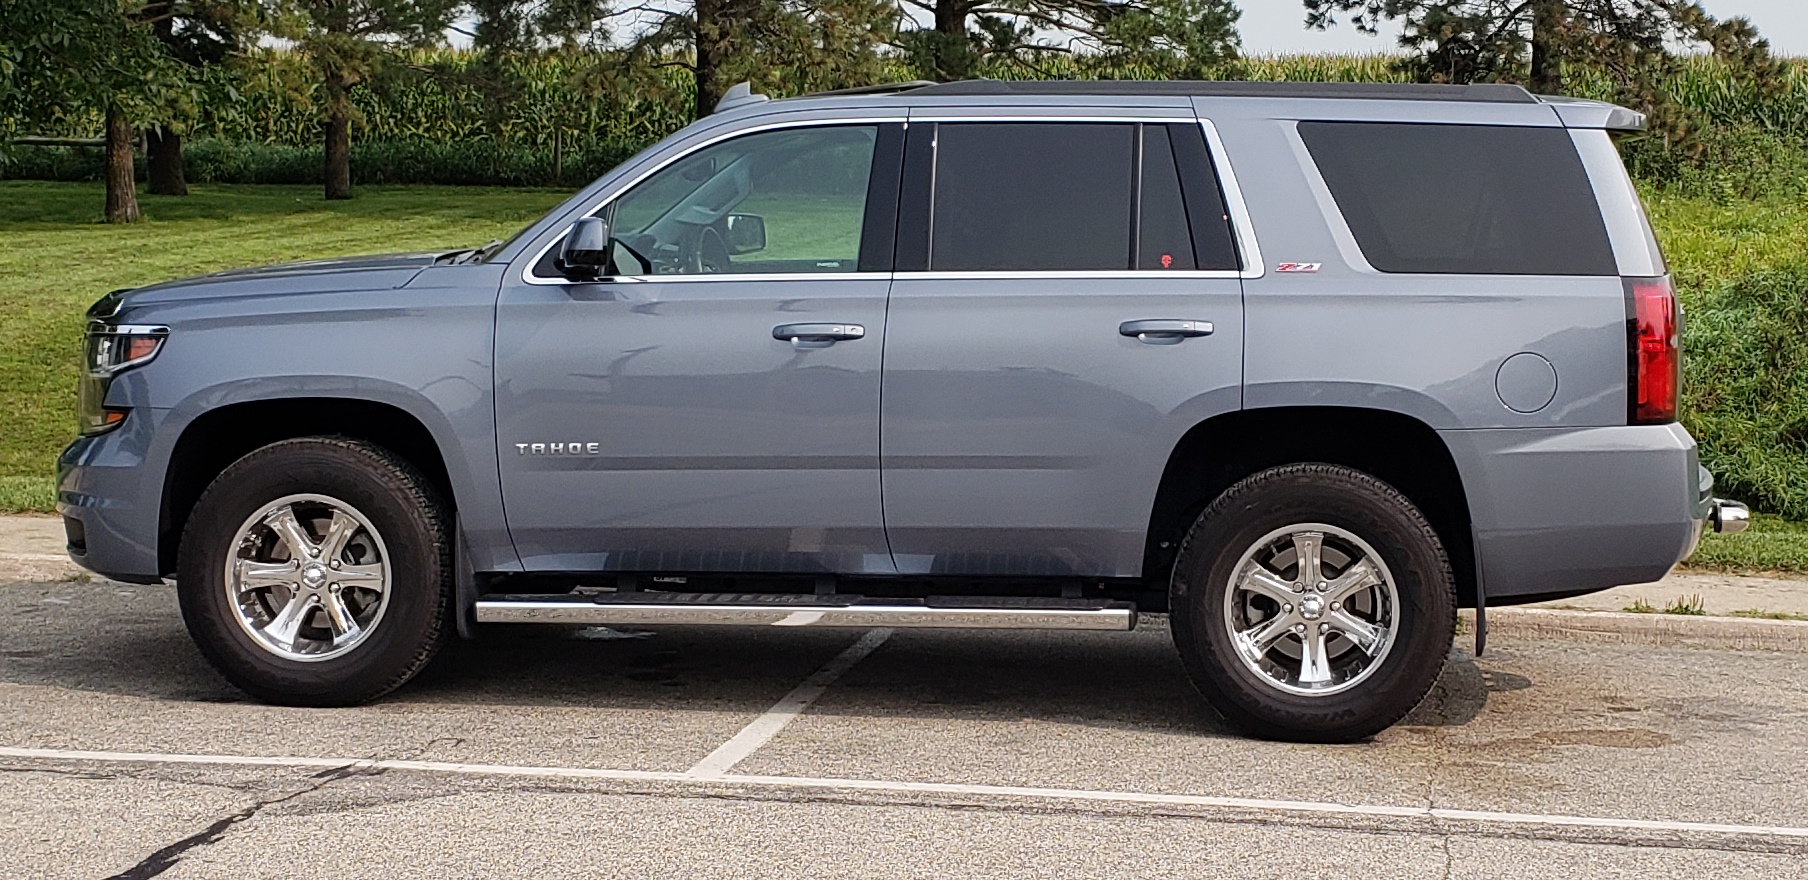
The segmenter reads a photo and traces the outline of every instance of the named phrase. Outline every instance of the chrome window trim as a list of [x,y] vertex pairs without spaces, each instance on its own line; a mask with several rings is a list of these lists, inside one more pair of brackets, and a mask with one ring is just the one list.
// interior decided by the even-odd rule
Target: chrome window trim
[[1259,279],[1265,275],[1265,266],[1245,199],[1227,152],[1215,126],[1210,119],[1201,117],[1197,120],[1203,128],[1214,167],[1230,214],[1233,234],[1237,243],[1243,267],[1241,271],[1228,273],[1232,277],[1247,279]]
[[1151,280],[1163,278],[1194,279],[1235,279],[1244,276],[1237,270],[1127,270],[983,270],[961,271],[902,271],[894,273],[894,280],[998,280],[1002,279],[1043,280],[1074,279],[1078,280],[1095,279]]
[[[907,123],[907,116],[892,116],[792,119],[735,128],[704,139],[656,163],[610,190],[576,220],[591,217],[618,197],[652,175],[681,160],[719,143],[741,136],[788,128]],[[726,280],[761,280],[767,278],[792,279],[815,276],[838,278],[863,274],[873,277],[886,273],[753,273],[738,275],[688,275],[660,276],[650,275],[618,276],[585,281],[534,275],[532,270],[569,231],[572,224],[568,224],[552,236],[525,261],[520,273],[523,283],[539,286],[608,283],[638,283],[659,280],[697,280],[703,278]]]
[[707,281],[844,280],[852,277],[962,280],[1082,278],[1095,279],[1144,279],[1160,277],[1209,279],[1262,278],[1266,271],[1243,194],[1213,122],[1193,115],[1160,116],[1141,111],[1131,116],[1098,115],[1095,109],[1086,114],[1069,115],[992,113],[968,116],[934,112],[921,115],[787,120],[740,128],[711,137],[665,159],[610,190],[579,218],[591,217],[621,195],[662,169],[699,151],[735,137],[786,128],[926,122],[949,123],[1069,123],[1168,124],[1196,122],[1202,126],[1231,219],[1243,266],[1242,270],[1184,270],[1172,273],[1149,270],[1010,270],[946,272],[832,272],[669,275],[626,275],[583,281],[534,275],[532,270],[571,228],[569,223],[528,258],[520,273],[523,283],[540,286],[611,283],[665,283]]

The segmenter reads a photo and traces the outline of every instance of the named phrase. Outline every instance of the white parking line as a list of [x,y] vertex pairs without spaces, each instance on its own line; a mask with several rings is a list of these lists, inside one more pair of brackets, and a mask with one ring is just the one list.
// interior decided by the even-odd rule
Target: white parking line
[[868,656],[892,635],[891,629],[875,629],[868,632],[776,703],[773,707],[692,767],[685,775],[695,778],[718,778],[769,741],[824,693],[827,687],[861,660]]
[[0,757],[61,761],[179,765],[255,766],[306,769],[342,768],[372,771],[387,770],[474,776],[536,777],[612,781],[649,781],[703,787],[730,784],[757,789],[808,789],[850,793],[931,794],[1040,801],[1081,801],[1137,805],[1209,808],[1255,813],[1334,815],[1361,818],[1438,820],[1486,825],[1545,826],[1670,834],[1687,833],[1785,838],[1792,844],[1808,840],[1808,827],[1732,824],[1469,810],[1413,806],[1365,805],[1201,795],[1169,794],[1055,788],[726,774],[702,779],[687,773],[544,766],[497,765],[404,760],[167,754],[0,747]]

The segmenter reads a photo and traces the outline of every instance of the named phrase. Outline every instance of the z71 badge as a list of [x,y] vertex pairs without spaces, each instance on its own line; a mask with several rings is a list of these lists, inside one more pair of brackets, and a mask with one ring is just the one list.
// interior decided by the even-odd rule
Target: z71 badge
[[1277,265],[1276,271],[1283,273],[1315,273],[1319,271],[1321,264],[1316,262],[1284,262]]

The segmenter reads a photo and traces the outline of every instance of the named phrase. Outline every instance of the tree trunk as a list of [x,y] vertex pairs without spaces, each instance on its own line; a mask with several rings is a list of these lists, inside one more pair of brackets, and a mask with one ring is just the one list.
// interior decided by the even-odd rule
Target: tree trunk
[[350,130],[350,115],[345,87],[335,77],[327,83],[327,98],[328,116],[325,135],[325,200],[351,199],[352,195],[349,164]]
[[931,48],[933,69],[931,73],[937,81],[955,81],[971,78],[977,58],[972,49],[967,27],[973,8],[973,0],[936,0],[932,33],[928,36],[932,41]]
[[717,81],[728,27],[723,18],[730,0],[694,0],[695,30],[695,64],[694,71],[695,93],[695,116],[700,119],[712,113],[726,88]]
[[108,108],[105,122],[105,162],[104,175],[106,190],[105,220],[110,223],[128,223],[138,221],[140,213],[135,190],[133,135],[133,128],[123,113],[118,108]]
[[148,184],[147,188],[150,193],[159,195],[186,196],[188,191],[184,170],[180,135],[170,130],[146,129],[145,134]]
[[1533,0],[1533,18],[1529,88],[1534,94],[1563,95],[1564,88],[1561,56],[1558,47],[1567,12],[1565,0]]

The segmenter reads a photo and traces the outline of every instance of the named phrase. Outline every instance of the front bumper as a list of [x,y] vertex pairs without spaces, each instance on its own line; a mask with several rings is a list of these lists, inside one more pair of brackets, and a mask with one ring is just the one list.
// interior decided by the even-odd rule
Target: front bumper
[[118,430],[104,435],[78,438],[58,456],[57,510],[64,518],[71,560],[105,578],[128,583],[158,583],[163,579],[158,550],[162,485],[150,473],[141,450],[147,448],[152,426],[149,411],[135,411]]

